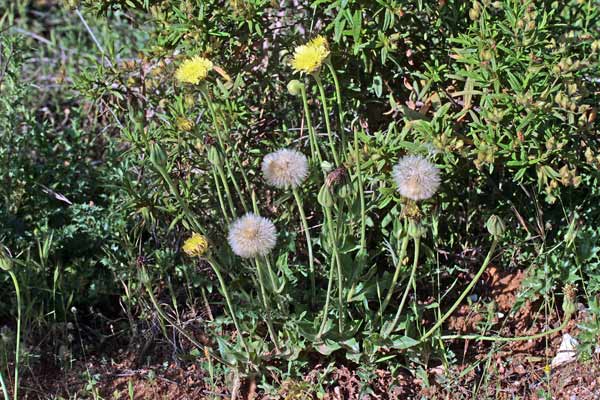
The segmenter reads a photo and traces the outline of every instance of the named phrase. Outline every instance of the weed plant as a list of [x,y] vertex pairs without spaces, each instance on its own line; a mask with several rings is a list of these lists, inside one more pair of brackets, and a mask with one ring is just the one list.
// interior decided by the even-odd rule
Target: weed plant
[[[25,282],[23,269],[51,258],[73,262],[73,275],[120,294],[132,335],[154,323],[179,352],[201,358],[212,375],[231,370],[234,396],[244,377],[259,377],[264,391],[277,391],[270,376],[295,379],[311,367],[312,358],[358,365],[366,380],[376,368],[404,366],[425,380],[424,368],[433,362],[449,367],[455,360],[448,341],[465,339],[495,343],[542,338],[562,330],[574,315],[577,301],[597,310],[598,276],[598,167],[600,163],[596,114],[600,81],[600,8],[593,2],[463,1],[375,2],[329,0],[280,4],[261,0],[205,1],[107,1],[65,5],[65,12],[75,17],[89,43],[90,62],[72,76],[78,98],[105,126],[104,139],[111,150],[103,184],[95,187],[96,178],[69,177],[76,169],[68,167],[61,173],[67,183],[85,185],[68,191],[73,197],[65,211],[75,216],[59,228],[45,225],[43,237],[29,223],[18,237],[12,229],[2,233],[5,260],[14,261],[13,272]],[[476,288],[490,264],[509,270],[526,269],[523,291],[508,318],[527,300],[539,300],[541,313],[560,308],[560,324],[534,335],[508,337],[501,324],[479,326],[478,331],[464,336],[446,331],[446,322]],[[139,55],[127,42],[101,31],[93,20],[129,21]],[[208,309],[200,325],[215,341],[201,344],[185,319],[186,309]],[[80,247],[67,240],[69,232],[75,240],[90,231],[99,245],[84,248],[78,261],[56,255]],[[21,114],[1,112],[0,123],[7,137],[21,125],[13,115],[24,115],[39,132],[45,131],[25,109]],[[64,322],[72,305],[101,302],[100,297],[64,297],[70,290],[58,284]],[[19,221],[50,212],[51,206],[35,201],[21,208]],[[4,89],[17,96],[19,61],[10,61]],[[585,322],[584,353],[591,355],[597,323]],[[15,153],[7,139],[0,149],[0,162],[6,165]],[[3,200],[14,208],[17,186],[11,185]],[[19,162],[33,164],[25,141]],[[49,153],[44,160],[55,160],[50,144],[35,144]],[[493,300],[478,296],[479,305],[493,310]],[[86,204],[87,196],[104,199],[102,206]],[[43,184],[55,198],[65,191]],[[26,176],[39,185],[44,174]],[[40,257],[30,256],[37,240]],[[1,177],[4,182],[15,178],[12,172]],[[73,134],[86,135],[86,129],[73,129]],[[4,39],[3,49],[16,45]]]

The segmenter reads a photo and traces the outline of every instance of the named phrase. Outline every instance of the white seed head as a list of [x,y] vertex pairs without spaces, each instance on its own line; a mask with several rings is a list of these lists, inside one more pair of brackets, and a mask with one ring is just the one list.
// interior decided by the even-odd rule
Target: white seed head
[[432,163],[425,158],[418,156],[405,156],[399,160],[397,164],[393,169],[393,178],[397,186],[398,191],[402,196],[416,201],[430,198],[435,194],[440,184],[440,178],[439,169]]
[[253,258],[259,256],[265,256],[275,247],[277,232],[273,223],[269,219],[250,213],[248,213],[243,216],[232,223],[229,230],[228,239],[229,244],[236,255],[245,258]]
[[305,155],[295,150],[287,149],[283,149],[267,154],[263,160],[261,168],[265,179],[269,184],[278,188],[296,188],[305,180],[308,175],[308,161]]

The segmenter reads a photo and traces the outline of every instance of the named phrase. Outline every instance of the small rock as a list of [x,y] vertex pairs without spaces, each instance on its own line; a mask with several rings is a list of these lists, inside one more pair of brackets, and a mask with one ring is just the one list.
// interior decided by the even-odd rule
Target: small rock
[[553,368],[574,361],[576,358],[576,349],[578,342],[575,338],[568,334],[563,334],[562,341],[556,355],[552,360],[551,365]]

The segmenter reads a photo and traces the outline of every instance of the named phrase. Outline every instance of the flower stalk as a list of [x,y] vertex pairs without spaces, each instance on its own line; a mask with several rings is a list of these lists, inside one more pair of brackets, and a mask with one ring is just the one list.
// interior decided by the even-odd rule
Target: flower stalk
[[499,237],[495,236],[492,242],[491,246],[485,259],[480,268],[475,275],[469,284],[450,308],[436,323],[433,327],[428,330],[421,338],[420,341],[422,342],[433,334],[436,330],[442,326],[442,325],[452,314],[464,299],[474,287],[483,273],[486,269],[490,262],[497,245],[499,241]]
[[340,86],[337,74],[329,57],[325,62],[332,77],[334,82],[338,112],[339,126],[342,154],[345,154],[346,142],[346,137],[344,127],[344,113],[342,105],[342,101],[341,92]]
[[316,293],[315,272],[313,252],[312,243],[308,222],[305,214],[303,206],[302,201],[297,188],[293,188],[292,190],[300,216],[301,221],[302,225],[305,235],[307,246],[309,261],[309,276],[311,287],[311,298],[313,302],[317,294]]
[[415,248],[414,251],[413,264],[406,287],[401,300],[400,304],[396,313],[393,321],[386,331],[382,332],[384,337],[389,336],[395,329],[403,312],[407,297],[410,290],[415,284],[415,280],[418,263],[420,246],[420,236],[415,236],[413,239]]
[[404,258],[406,254],[409,240],[409,236],[407,233],[402,240],[401,248],[397,262],[396,268],[393,276],[392,281],[383,302],[380,307],[378,314],[378,318],[382,318],[385,311],[391,299],[396,287],[397,283],[402,267]]
[[336,166],[340,166],[340,162],[337,151],[335,145],[331,125],[329,118],[329,111],[325,91],[320,77],[318,73],[314,73],[313,76],[317,84],[319,90],[322,107],[327,131],[328,139],[329,146]]
[[311,147],[311,153],[313,160],[317,159],[320,165],[323,161],[318,140],[317,139],[314,127],[312,123],[312,119],[310,110],[308,104],[306,89],[304,85],[302,85],[300,90],[304,109],[304,114],[306,121],[309,134],[309,140]]
[[249,352],[249,348],[244,338],[233,307],[232,302],[229,295],[225,281],[220,271],[221,267],[213,257],[207,256],[206,260],[209,264],[217,277],[224,297],[236,330],[240,339],[240,341],[246,352]]

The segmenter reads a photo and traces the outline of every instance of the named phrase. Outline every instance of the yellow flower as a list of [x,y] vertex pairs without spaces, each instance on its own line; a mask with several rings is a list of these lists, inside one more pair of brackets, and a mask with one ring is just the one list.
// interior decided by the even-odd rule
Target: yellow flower
[[545,375],[550,375],[551,371],[551,366],[547,364],[544,367],[544,372],[547,374]]
[[193,232],[192,236],[185,241],[183,247],[183,251],[188,255],[193,257],[196,256],[201,256],[207,252],[208,248],[208,242],[206,238],[202,235]]
[[181,131],[188,132],[192,130],[194,126],[195,125],[193,120],[183,117],[177,117],[176,122],[176,126],[179,131]]
[[197,84],[206,78],[209,71],[213,69],[213,63],[209,60],[200,56],[196,56],[185,61],[180,65],[175,74],[176,79],[184,83]]
[[313,73],[319,69],[330,53],[327,40],[322,36],[318,36],[307,43],[296,48],[294,52],[294,56],[291,62],[292,68],[297,72]]

